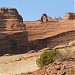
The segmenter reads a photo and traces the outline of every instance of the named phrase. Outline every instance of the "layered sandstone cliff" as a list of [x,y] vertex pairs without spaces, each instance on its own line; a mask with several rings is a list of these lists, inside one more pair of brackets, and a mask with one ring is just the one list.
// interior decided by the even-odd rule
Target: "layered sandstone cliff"
[[19,15],[18,11],[14,8],[0,8],[0,55],[11,53],[9,54],[22,53],[26,52],[26,51],[28,48],[28,33],[25,31],[26,27],[24,23],[23,25],[23,19],[21,15]]
[[23,23],[23,19],[21,15],[19,15],[18,11],[14,8],[0,8],[0,31],[7,30],[16,30],[25,29],[25,25]]
[[38,50],[49,47],[52,48],[58,45],[68,44],[69,42],[75,40],[75,29],[74,31],[70,31],[64,32],[60,34],[50,37],[42,39],[38,39],[33,41],[30,41],[30,49],[34,50]]

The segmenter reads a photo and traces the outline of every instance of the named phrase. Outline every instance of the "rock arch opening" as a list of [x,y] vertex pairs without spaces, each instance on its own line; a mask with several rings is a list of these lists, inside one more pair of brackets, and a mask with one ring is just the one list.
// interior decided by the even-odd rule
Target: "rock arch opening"
[[42,14],[41,18],[41,22],[48,22],[48,18],[47,14],[43,13],[45,14]]

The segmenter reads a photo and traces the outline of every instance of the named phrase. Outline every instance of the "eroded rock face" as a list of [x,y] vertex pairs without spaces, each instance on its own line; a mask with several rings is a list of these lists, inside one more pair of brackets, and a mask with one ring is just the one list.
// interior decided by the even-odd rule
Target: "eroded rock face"
[[52,17],[49,16],[48,19],[48,21],[52,21],[53,20]]
[[58,17],[58,21],[62,20],[62,18],[60,17]]
[[65,20],[74,20],[75,18],[75,13],[67,12],[64,17]]
[[0,55],[9,54],[14,54],[25,53],[28,49],[28,43],[29,45],[28,38],[28,34],[25,30],[25,32],[11,32],[13,31],[9,32],[0,33]]
[[1,31],[6,30],[18,30],[25,29],[25,25],[23,23],[23,19],[21,15],[19,15],[18,11],[14,8],[0,8],[0,30],[3,30]]
[[30,41],[30,49],[33,50],[38,50],[48,47],[52,48],[56,46],[56,45],[60,45],[67,44],[71,41],[73,41],[75,38],[75,31],[67,31],[69,32],[64,32],[60,34],[50,37],[43,39],[39,39],[32,41]]
[[26,26],[27,25],[23,24],[23,19],[21,15],[19,15],[18,11],[14,8],[0,8],[0,55],[7,54],[14,54],[23,53],[27,51],[28,49],[28,32],[24,31],[26,30]]
[[53,20],[54,21],[58,21],[58,18],[55,17]]

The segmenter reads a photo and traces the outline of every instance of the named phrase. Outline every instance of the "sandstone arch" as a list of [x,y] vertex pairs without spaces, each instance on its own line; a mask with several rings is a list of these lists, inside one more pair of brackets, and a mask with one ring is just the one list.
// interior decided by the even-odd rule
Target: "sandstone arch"
[[48,22],[48,18],[47,14],[44,13],[41,17],[41,22],[44,22],[44,18],[46,22]]

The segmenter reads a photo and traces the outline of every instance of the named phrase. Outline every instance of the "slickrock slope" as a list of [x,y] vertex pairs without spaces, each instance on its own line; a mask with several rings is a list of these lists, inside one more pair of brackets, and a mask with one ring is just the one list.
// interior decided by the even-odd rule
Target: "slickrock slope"
[[23,22],[26,24],[26,28],[28,32],[28,39],[30,43],[30,49],[32,49],[36,50],[37,48],[37,50],[47,47],[53,47],[60,44],[67,43],[75,39],[75,20],[67,20],[61,19],[63,20],[56,22],[58,21],[50,21],[45,23],[44,21],[44,23],[40,23],[40,21],[27,22]]
[[18,74],[22,72],[30,72],[28,71],[32,72],[35,71],[39,69],[36,63],[37,58],[40,56],[41,52],[37,52],[33,53],[28,53],[15,55],[7,56],[1,56],[0,59],[0,74],[3,75],[13,75]]
[[[56,35],[56,34],[60,34],[60,33],[69,31],[74,30],[75,30],[75,13],[73,13],[67,12],[64,16],[64,18],[58,17],[59,18],[54,17],[58,20],[56,21],[50,17],[48,17],[49,20],[49,18],[51,19],[47,22],[40,22],[40,20],[34,21],[24,21],[24,24],[26,24],[26,28],[28,32],[28,36],[30,37],[28,37],[30,41],[32,40],[41,39]],[[44,21],[45,16],[43,19]],[[59,19],[60,19],[60,20],[59,21]]]
[[63,32],[63,33],[50,37],[42,39],[40,39],[33,41],[30,42],[30,49],[34,50],[32,49],[36,50],[39,50],[43,48],[49,47],[52,48],[57,45],[68,44],[69,42],[74,40],[75,38],[75,30],[73,31]]
[[33,40],[46,38],[52,36],[53,36],[57,34],[61,34],[59,33],[66,32],[71,30],[75,30],[75,20],[63,20],[58,22],[54,21],[53,23],[53,21],[44,23],[40,23],[39,21],[35,21],[31,22],[33,21],[29,22],[30,21],[26,22],[23,22],[26,24],[26,28],[28,32],[28,36],[30,37],[28,37],[30,41]]
[[[70,42],[70,41],[75,39],[75,34],[74,36],[75,32],[74,29],[75,31],[75,13],[71,13],[70,12],[66,13],[63,19],[60,17],[56,18],[56,16],[53,20],[51,17],[46,17],[48,18],[48,22],[41,22],[39,21],[41,20],[35,21],[27,21],[29,22],[25,21],[23,22],[26,24],[26,28],[28,32],[28,39],[30,43],[30,49],[36,49],[34,50],[39,49],[37,50],[47,47],[53,47],[57,45]],[[43,21],[45,20],[45,16],[43,19]]]

